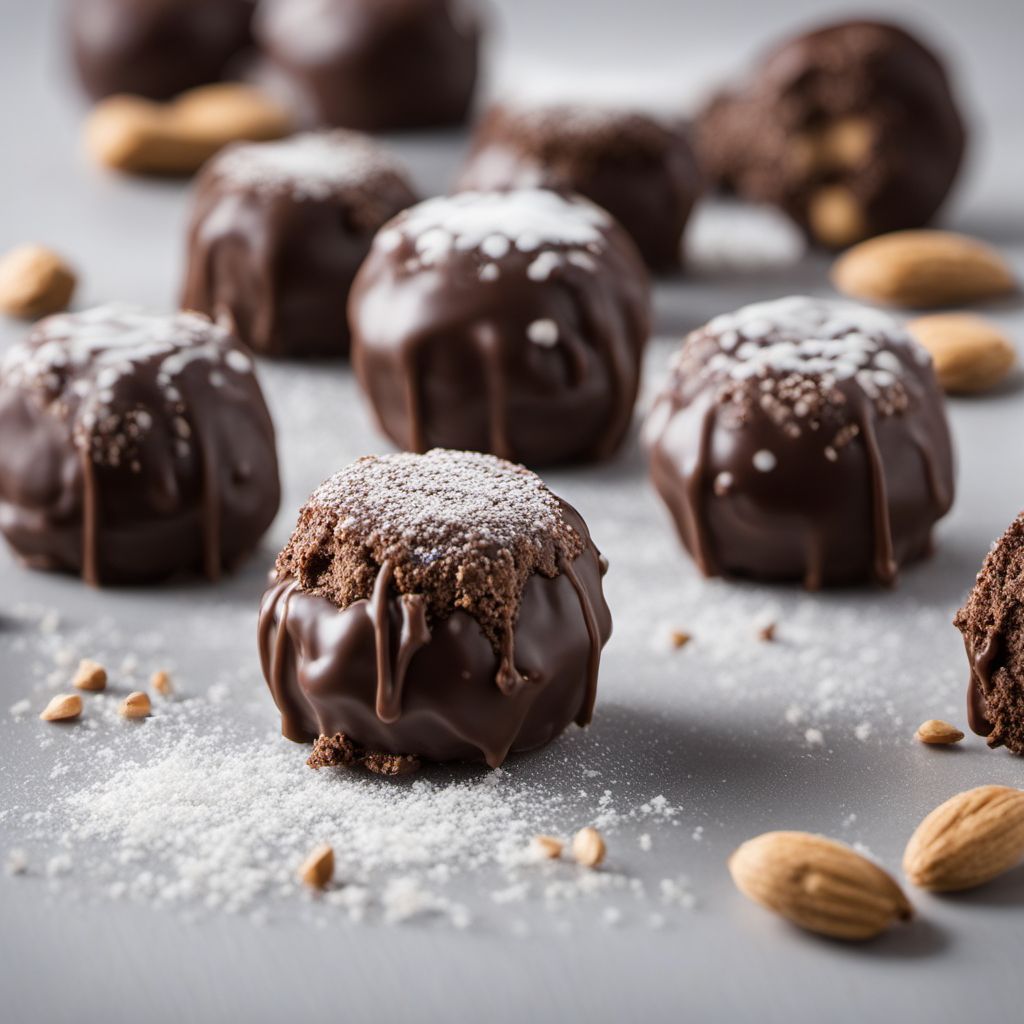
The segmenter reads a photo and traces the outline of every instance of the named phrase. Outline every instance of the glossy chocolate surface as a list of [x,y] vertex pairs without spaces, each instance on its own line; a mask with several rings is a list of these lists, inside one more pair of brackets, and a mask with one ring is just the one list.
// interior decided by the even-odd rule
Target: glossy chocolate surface
[[232,336],[197,315],[160,316],[120,305],[41,320],[26,342],[7,351],[0,372],[0,528],[20,559],[35,568],[73,572],[93,584],[147,583],[182,572],[203,573],[212,580],[233,567],[254,548],[276,513],[280,495],[273,427],[247,351]]
[[262,355],[336,357],[346,355],[350,344],[346,310],[350,287],[379,226],[417,200],[399,164],[367,137],[344,131],[303,134],[278,142],[235,145],[216,157],[202,171],[194,197],[187,242],[188,263],[181,301],[183,308],[199,310],[235,332],[251,348]]
[[129,93],[164,101],[190,88],[220,80],[235,59],[251,45],[251,23],[255,6],[254,0],[72,0],[68,7],[74,59],[83,87],[95,99],[117,93]]
[[629,427],[639,382],[642,353],[649,333],[649,286],[643,262],[627,234],[603,211],[587,201],[542,190],[522,190],[505,193],[467,193],[429,201],[403,213],[381,231],[356,279],[350,302],[353,365],[383,431],[400,447],[416,452],[441,447],[486,451],[532,466],[605,458],[616,450]]
[[927,353],[887,315],[850,304],[795,297],[749,307],[719,318],[687,337],[668,384],[654,404],[647,423],[652,479],[675,520],[681,539],[703,574],[774,581],[801,581],[808,589],[870,581],[892,584],[901,566],[930,554],[932,525],[950,508],[953,496],[953,462],[944,405]]

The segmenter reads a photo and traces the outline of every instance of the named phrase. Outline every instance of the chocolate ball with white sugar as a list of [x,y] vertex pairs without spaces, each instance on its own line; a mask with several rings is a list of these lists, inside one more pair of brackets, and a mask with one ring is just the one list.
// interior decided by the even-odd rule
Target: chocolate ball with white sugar
[[673,361],[668,380],[654,403],[646,424],[653,482],[670,510],[684,544],[704,574],[772,581],[801,581],[808,589],[870,581],[893,584],[900,567],[930,554],[932,527],[952,506],[954,484],[951,445],[943,398],[927,351],[887,314],[845,302],[793,297],[749,306],[717,318],[688,336]]

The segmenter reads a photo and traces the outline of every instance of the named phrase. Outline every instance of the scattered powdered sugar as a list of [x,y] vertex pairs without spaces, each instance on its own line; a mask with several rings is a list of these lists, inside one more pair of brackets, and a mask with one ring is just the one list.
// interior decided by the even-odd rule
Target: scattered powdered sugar
[[567,261],[584,268],[593,264],[592,257],[604,251],[610,218],[601,208],[580,197],[567,197],[548,190],[532,188],[490,193],[467,192],[427,200],[402,213],[379,234],[374,244],[386,252],[395,251],[404,239],[411,241],[416,255],[407,265],[411,271],[438,265],[455,252],[477,253],[489,265],[499,265],[511,253],[533,255],[528,272],[532,280],[545,280],[554,268]]
[[271,191],[287,188],[298,198],[322,199],[334,194],[359,190],[383,175],[399,175],[403,173],[398,161],[369,137],[354,132],[336,130],[305,133],[270,142],[239,144],[228,149],[217,157],[213,166],[217,174],[242,187]]

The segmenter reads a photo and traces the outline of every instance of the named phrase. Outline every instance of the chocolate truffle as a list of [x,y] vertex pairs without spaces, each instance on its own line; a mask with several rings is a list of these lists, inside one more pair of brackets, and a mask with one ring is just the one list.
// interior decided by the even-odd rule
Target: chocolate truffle
[[828,26],[782,43],[759,63],[746,83],[715,97],[696,124],[697,150],[709,176],[747,198],[780,206],[815,240],[829,247],[841,247],[878,233],[923,226],[935,215],[955,180],[964,150],[965,130],[943,66],[931,51],[900,27],[858,20]]
[[196,314],[161,315],[114,304],[40,321],[25,341],[7,350],[0,366],[0,528],[19,557],[32,568],[77,572],[91,584],[144,584],[180,572],[201,572],[212,579],[234,566],[253,549],[273,519],[280,499],[273,427],[248,353],[229,333]]
[[688,217],[701,189],[701,180],[689,142],[683,132],[642,114],[576,105],[560,105],[522,110],[506,106],[493,107],[478,126],[469,161],[460,179],[460,189],[484,191],[528,187],[542,187],[579,193],[610,212],[632,237],[650,268],[661,271],[679,267],[681,259],[681,242]]
[[354,285],[349,306],[354,368],[384,431],[399,447],[420,452],[436,446],[480,450],[532,465],[601,458],[614,451],[628,429],[638,385],[642,352],[649,330],[649,288],[644,265],[632,241],[606,212],[584,199],[541,189],[494,193],[466,193],[429,200],[402,213],[380,231]]
[[276,562],[276,575],[260,606],[259,643],[264,673],[282,716],[283,735],[300,742],[318,741],[310,764],[359,763],[372,770],[397,774],[420,761],[482,760],[496,768],[512,752],[546,745],[573,721],[586,726],[593,710],[601,651],[611,632],[611,620],[601,592],[605,565],[581,517],[528,470],[484,454],[436,450],[420,455],[405,453],[362,458],[324,483],[301,510],[296,531]]
[[232,330],[257,353],[275,356],[343,356],[349,350],[346,304],[353,279],[379,226],[417,200],[398,162],[368,137],[344,131],[303,134],[276,142],[240,144],[228,148],[206,165],[198,183],[188,235],[188,264],[182,298],[182,307],[203,312]]
[[942,398],[928,353],[887,314],[848,303],[791,296],[718,317],[688,336],[672,364],[669,380],[653,405],[646,427],[653,481],[674,518],[683,543],[704,574],[774,581],[802,581],[808,589],[869,581],[892,584],[900,566],[930,554],[932,526],[951,506],[953,491],[951,442]]
[[462,123],[469,112],[476,83],[481,26],[477,5],[469,0],[263,0],[257,14],[254,31],[267,59],[267,73],[293,97],[296,106],[309,122],[370,131],[411,129]]
[[987,737],[990,747],[1004,746],[1015,754],[1024,754],[1024,513],[1020,514],[988,554],[966,603],[954,620],[963,637],[970,669],[968,699],[969,724],[974,732]]
[[129,93],[164,101],[188,89],[220,80],[233,60],[250,45],[254,0],[72,0],[69,17],[73,54],[84,89],[95,99],[117,93]]

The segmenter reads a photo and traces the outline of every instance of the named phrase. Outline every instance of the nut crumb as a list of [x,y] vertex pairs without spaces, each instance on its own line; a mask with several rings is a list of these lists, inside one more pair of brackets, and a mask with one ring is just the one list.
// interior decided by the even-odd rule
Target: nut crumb
[[106,687],[108,679],[107,673],[103,666],[97,662],[90,659],[82,659],[79,664],[72,682],[74,687],[80,690],[95,692],[103,691]]
[[147,717],[151,714],[151,704],[149,696],[145,692],[137,691],[129,694],[120,705],[120,713],[123,717],[131,719],[139,719]]
[[964,733],[952,725],[944,721],[932,719],[924,722],[919,726],[914,737],[926,745],[951,745],[959,742],[964,739]]
[[154,691],[162,696],[170,696],[173,692],[173,688],[169,674],[163,670],[159,670],[152,675],[150,682],[151,687]]
[[531,841],[529,848],[531,854],[537,859],[556,859],[560,857],[564,846],[563,842],[555,837],[547,835],[537,835]]
[[335,867],[334,852],[332,847],[326,843],[318,846],[311,852],[299,869],[299,874],[301,881],[312,888],[323,889],[329,885],[333,878]]
[[572,851],[574,859],[581,865],[588,868],[595,868],[603,862],[606,854],[606,845],[599,831],[592,827],[585,827],[575,834],[572,844]]
[[692,639],[692,635],[686,631],[673,629],[669,635],[669,640],[673,648],[680,649],[690,643]]
[[758,630],[758,638],[764,642],[775,642],[777,633],[777,624],[774,622],[770,622],[761,626]]
[[39,717],[45,721],[66,721],[76,719],[81,715],[83,706],[81,697],[76,694],[60,694],[53,697],[47,706],[41,713]]

